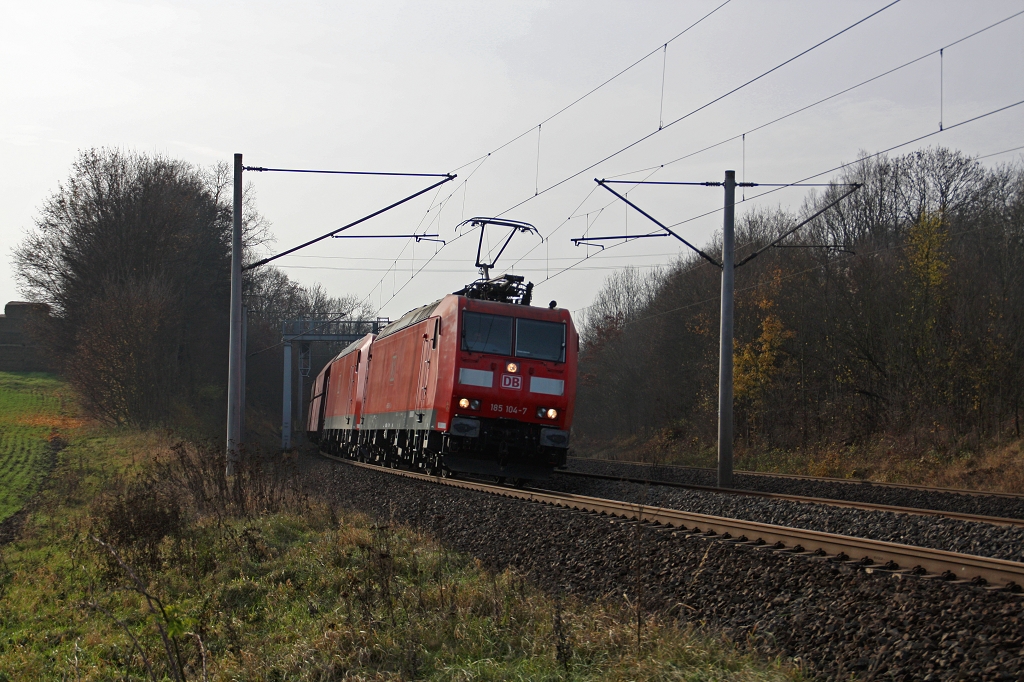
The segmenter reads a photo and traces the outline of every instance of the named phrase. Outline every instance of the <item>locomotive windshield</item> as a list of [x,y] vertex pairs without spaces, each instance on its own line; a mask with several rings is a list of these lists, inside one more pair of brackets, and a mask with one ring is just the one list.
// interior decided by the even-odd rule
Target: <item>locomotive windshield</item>
[[518,319],[516,327],[516,356],[520,357],[560,362],[564,362],[565,346],[565,324],[560,322],[550,322],[526,319]]
[[490,354],[511,355],[512,345],[512,317],[475,313],[466,311],[463,316],[462,343],[463,350]]

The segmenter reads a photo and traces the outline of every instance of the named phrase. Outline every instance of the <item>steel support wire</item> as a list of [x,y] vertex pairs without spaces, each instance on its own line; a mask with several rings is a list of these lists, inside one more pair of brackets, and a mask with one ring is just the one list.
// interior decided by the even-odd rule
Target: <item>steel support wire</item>
[[537,126],[533,126],[484,155],[457,167],[455,171],[487,158],[524,137],[576,105],[646,60],[661,51],[695,27],[730,3],[732,0],[726,0],[704,15],[671,38],[664,44],[656,48],[581,96],[541,121]]
[[[427,209],[414,231],[419,230],[427,216],[434,208],[438,208],[438,229],[440,229],[440,215],[444,208],[460,187],[456,187],[449,195],[439,202],[434,203],[439,195],[440,187],[432,200],[431,204]],[[382,305],[381,309],[391,301],[399,293],[450,243],[458,240],[463,235],[456,235],[452,240],[446,241],[429,257],[421,268],[411,275],[409,279]],[[453,170],[453,174],[466,166],[479,161],[476,166],[462,181],[460,185],[466,192],[468,188],[468,182],[482,167],[491,154],[488,154]],[[383,282],[391,271],[390,268],[371,289],[361,302],[366,302],[371,299],[374,291],[383,286]],[[409,243],[408,241],[400,252],[398,257],[401,257]],[[397,266],[397,257],[395,262],[392,267]]]
[[[722,268],[722,263],[718,261],[676,233],[670,228],[662,223],[621,194],[617,192],[609,186],[605,180],[599,180],[595,178],[595,182],[647,218],[688,247],[700,256],[720,269]],[[720,186],[722,183],[688,183],[690,184],[712,186]]]
[[592,246],[603,250],[607,247],[601,244],[593,243],[598,241],[617,240],[631,241],[635,239],[657,237],[666,237],[671,235],[663,232],[654,232],[645,234],[622,236],[605,236],[591,237],[571,238],[570,240],[576,245]]
[[321,174],[357,175],[368,176],[412,177],[448,177],[450,174],[442,173],[416,173],[394,172],[358,171],[325,170],[313,169],[292,169],[243,166],[244,171],[261,172],[275,172],[298,173]]
[[[805,185],[806,181],[856,165],[860,164],[895,150],[949,131],[961,126],[966,125],[1013,108],[1024,105],[1024,99],[1016,102],[1000,107],[945,127],[941,130],[935,130],[912,139],[886,148],[853,161],[843,163],[827,170],[816,173],[790,184],[780,184],[764,192],[751,196],[750,201],[763,197],[788,187]],[[673,228],[719,212],[723,209],[715,209],[672,224]]]
[[790,229],[773,241],[752,253],[735,265],[738,268],[747,263],[768,249],[779,245],[780,242],[793,234],[802,227],[821,215],[860,189],[863,185],[859,183],[854,183],[852,187],[845,193]]
[[440,234],[399,234],[377,235],[333,235],[337,239],[373,239],[396,238],[401,238],[414,239],[416,243],[423,241],[445,243],[445,240],[439,238]]
[[832,94],[743,132],[661,164],[619,174],[611,177],[617,178],[632,174],[661,169],[678,162],[736,140],[745,140],[745,136],[775,124],[880,79],[942,52],[944,50],[975,37],[1008,21],[1024,14],[1024,10],[1021,10],[970,34],[920,56]]
[[443,175],[443,179],[417,192],[344,226],[273,256],[259,260],[242,268],[244,272],[263,265],[290,254],[325,239],[333,237],[339,233],[373,218],[409,201],[456,178],[455,174]]
[[502,211],[497,215],[502,216],[532,200],[621,154],[638,145],[665,130],[683,121],[793,62],[876,16],[902,0],[894,0],[884,6],[773,67],[669,122],[662,127],[644,135],[614,152],[576,172],[560,180],[531,196]]
[[[861,187],[857,184],[836,200],[739,263],[735,264],[734,227],[735,192],[736,186],[756,186],[756,183],[736,183],[734,170],[726,170],[724,182],[672,182],[668,181],[642,182],[594,180],[601,186],[683,243],[696,253],[722,271],[719,388],[718,487],[731,487],[733,470],[733,424],[734,402],[733,394],[734,302],[734,282],[735,270],[778,242],[793,234],[798,229]],[[722,252],[722,262],[717,261],[684,239],[658,220],[609,186],[613,182],[632,185],[643,184],[724,187],[725,192]],[[778,187],[798,186],[798,182]]]
[[[813,174],[793,183],[776,185],[771,189],[753,196],[749,200],[760,198],[788,187],[802,185],[806,186],[806,181],[844,169],[928,138],[977,121],[1024,104],[1024,99],[970,118],[949,126],[944,126],[943,130],[936,130],[873,153],[863,158],[841,164],[830,169]],[[672,228],[721,212],[723,208],[717,208],[691,217],[672,224]],[[579,260],[576,264],[568,266],[562,269],[538,283],[538,285],[571,270],[589,258],[589,255]],[[619,181],[610,179],[605,182],[622,182],[628,184],[637,184],[643,181]],[[614,248],[627,242],[623,241],[605,248]],[[761,183],[759,186],[770,186]],[[661,167],[654,167],[655,171]],[[1014,149],[1003,151],[1015,151]]]

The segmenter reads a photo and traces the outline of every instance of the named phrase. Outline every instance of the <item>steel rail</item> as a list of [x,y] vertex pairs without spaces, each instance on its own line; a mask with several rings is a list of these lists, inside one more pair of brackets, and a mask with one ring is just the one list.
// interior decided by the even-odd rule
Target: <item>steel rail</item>
[[[939,487],[928,486],[920,484],[911,484],[832,477],[819,477],[808,475],[737,470],[733,473],[738,475],[781,478],[836,483],[844,484],[918,490],[926,492],[938,492],[965,495],[1020,499],[1024,498],[1024,493],[999,492],[974,489]],[[688,470],[715,473],[715,468],[698,467],[674,464],[655,464],[643,462],[597,458],[571,457],[569,461],[595,462],[641,466],[659,468]]]
[[753,545],[810,557],[816,556],[863,567],[865,571],[931,576],[948,580],[970,581],[975,584],[1018,592],[1024,583],[1024,563],[984,557],[736,519],[732,519],[606,499],[534,489],[517,489],[479,482],[447,478],[357,462],[322,454],[326,457],[357,467],[441,485],[481,492],[553,506],[674,527],[687,534],[719,539],[738,544]]
[[1003,526],[1024,527],[1024,519],[992,516],[872,503],[757,491],[744,489],[730,488],[656,480],[572,471],[555,471],[557,475],[625,482],[644,485],[654,485],[717,493],[782,500],[803,503],[852,508],[868,511],[879,511],[926,516],[939,516],[959,520]]

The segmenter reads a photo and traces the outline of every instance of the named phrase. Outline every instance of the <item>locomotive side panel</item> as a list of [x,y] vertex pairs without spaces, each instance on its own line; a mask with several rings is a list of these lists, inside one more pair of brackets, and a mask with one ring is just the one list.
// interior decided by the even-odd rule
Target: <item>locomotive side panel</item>
[[437,345],[434,371],[430,395],[431,405],[436,414],[435,429],[440,432],[447,432],[451,426],[455,380],[459,358],[459,297],[449,296],[444,298],[435,311],[437,318]]
[[363,411],[365,402],[367,382],[369,377],[370,363],[372,352],[372,344],[376,336],[371,334],[364,337],[360,349],[360,353],[357,366],[353,370],[355,378],[351,385],[352,423],[353,430],[361,429],[363,421]]
[[320,438],[323,425],[323,413],[326,402],[326,397],[325,393],[328,386],[331,367],[329,363],[316,377],[310,388],[310,402],[307,416],[306,431],[311,441],[316,442]]
[[326,402],[323,426],[324,430],[333,430],[337,429],[338,416],[345,411],[339,406],[344,404],[342,393],[347,387],[350,370],[348,358],[338,356],[327,365],[332,371],[333,377],[326,396]]
[[357,421],[356,386],[359,365],[361,364],[362,353],[359,349],[334,361],[331,366],[332,374],[324,423],[324,428],[330,430],[350,430],[356,428]]
[[433,427],[437,420],[436,411],[429,400],[431,379],[436,376],[436,349],[432,347],[436,318],[427,319],[376,340],[371,349],[372,358],[368,376],[361,428],[367,431],[427,430]]
[[324,370],[328,375],[327,389],[324,393],[324,402],[322,408],[323,418],[320,425],[322,430],[321,441],[325,448],[335,452],[340,451],[355,440],[354,433],[358,427],[362,393],[361,377],[365,372],[366,357],[373,338],[372,333],[352,344],[336,357]]

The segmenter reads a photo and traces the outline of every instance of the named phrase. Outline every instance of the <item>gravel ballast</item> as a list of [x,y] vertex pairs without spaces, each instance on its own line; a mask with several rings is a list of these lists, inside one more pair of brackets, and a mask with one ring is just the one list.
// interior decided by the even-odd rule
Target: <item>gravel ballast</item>
[[[733,487],[740,489],[887,505],[1020,519],[1024,519],[1024,497],[1000,497],[981,494],[966,494],[876,485],[865,482],[852,482],[800,479],[763,475],[735,473]],[[622,477],[668,481],[695,485],[716,486],[716,473],[711,470],[666,466],[651,466],[642,464],[573,458],[568,461],[568,470]]]
[[662,529],[403,478],[316,458],[306,468],[312,490],[327,501],[383,519],[418,526],[452,549],[478,557],[493,570],[514,567],[545,589],[571,592],[585,598],[635,599],[639,584],[646,609],[663,611],[687,622],[719,628],[734,640],[770,656],[781,655],[799,660],[812,676],[831,679],[857,677],[900,680],[1017,679],[1024,666],[1024,599],[963,584],[863,572],[849,567],[672,533]]
[[851,508],[697,490],[682,489],[659,485],[595,479],[556,474],[550,479],[536,482],[539,488],[711,515],[832,533],[1014,561],[1024,561],[1024,528],[971,522],[935,516],[860,510]]

